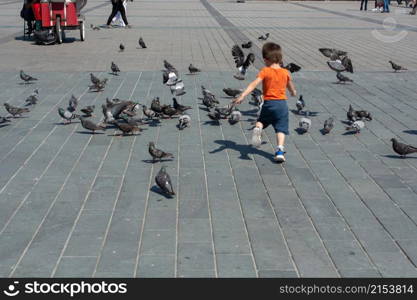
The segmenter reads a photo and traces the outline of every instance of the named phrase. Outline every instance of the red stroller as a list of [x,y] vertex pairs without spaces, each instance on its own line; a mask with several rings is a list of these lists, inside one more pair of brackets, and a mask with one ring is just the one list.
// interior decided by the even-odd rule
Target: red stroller
[[40,0],[40,2],[32,4],[35,18],[35,30],[34,32],[36,40],[44,44],[51,44],[55,42],[61,44],[65,36],[65,30],[80,30],[80,37],[81,41],[85,41],[85,31],[84,16],[80,14],[81,9],[86,5],[87,0]]

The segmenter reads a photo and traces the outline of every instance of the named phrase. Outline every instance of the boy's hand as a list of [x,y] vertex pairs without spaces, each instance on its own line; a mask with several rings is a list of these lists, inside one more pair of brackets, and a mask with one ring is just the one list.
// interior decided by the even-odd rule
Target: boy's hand
[[293,97],[297,95],[297,91],[295,90],[291,92],[291,96],[293,96]]
[[242,102],[244,98],[241,96],[237,97],[239,98],[235,98],[232,102],[234,105],[238,105]]

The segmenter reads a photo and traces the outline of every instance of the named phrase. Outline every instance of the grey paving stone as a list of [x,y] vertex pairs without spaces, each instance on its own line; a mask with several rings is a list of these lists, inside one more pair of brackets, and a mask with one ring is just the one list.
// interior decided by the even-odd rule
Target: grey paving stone
[[83,277],[91,277],[93,273],[96,264],[97,258],[95,257],[63,257],[59,265],[55,274],[56,277],[69,277],[69,278],[78,276]]
[[218,270],[219,274],[219,277],[225,278],[240,277],[257,277],[257,275],[254,266],[253,258],[249,255],[222,254],[218,254],[220,255],[216,255],[216,259],[219,266]]
[[171,278],[175,276],[174,272],[175,264],[175,256],[171,255],[141,255],[139,258],[139,263],[137,273],[137,277],[154,278]]
[[261,278],[297,278],[299,277],[295,271],[279,270],[260,270],[258,271],[260,279]]

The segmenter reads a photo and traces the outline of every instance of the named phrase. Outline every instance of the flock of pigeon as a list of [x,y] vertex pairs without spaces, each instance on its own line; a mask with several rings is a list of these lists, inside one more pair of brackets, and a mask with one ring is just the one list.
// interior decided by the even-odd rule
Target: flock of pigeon
[[[170,63],[164,59],[164,68],[162,72],[162,83],[169,88],[173,97],[171,105],[161,103],[159,97],[155,97],[152,101],[150,107],[131,101],[107,98],[102,106],[103,122],[95,123],[91,118],[95,109],[95,105],[85,106],[77,113],[79,101],[73,94],[69,100],[67,108],[58,107],[58,114],[64,120],[64,124],[69,124],[75,119],[79,119],[83,128],[93,133],[111,128],[117,128],[120,132],[120,136],[131,135],[142,130],[140,126],[178,116],[177,129],[182,130],[191,125],[191,116],[185,113],[192,108],[181,104],[176,99],[186,93],[184,84],[177,69]],[[214,124],[218,125],[222,119],[227,119],[232,126],[242,119],[242,114],[233,103],[222,106],[214,93],[201,85],[202,104],[208,112],[208,116]],[[320,47],[319,51],[330,59],[327,63],[330,69],[334,70],[339,81],[344,83],[353,81],[341,73],[344,72],[354,73],[352,62],[345,51]],[[238,72],[233,77],[239,80],[243,80],[250,65],[254,63],[255,56],[252,52],[245,55],[243,50],[252,48],[252,42],[248,41],[240,46],[234,45],[231,52]],[[350,105],[347,113],[348,125],[346,129],[358,134],[365,126],[365,121],[371,121],[372,117],[369,112],[362,110],[356,110]],[[296,113],[301,116],[299,123],[298,133],[303,134],[309,131],[312,123],[310,111],[305,110],[306,104],[301,94],[296,103]],[[171,179],[163,165],[155,177],[156,184],[166,196],[171,197],[175,194]],[[28,107],[16,107],[4,102],[4,107],[11,116],[5,117],[0,117],[0,125],[9,122],[11,117],[15,118],[29,112]],[[166,159],[174,159],[173,155],[155,147],[154,142],[150,142],[148,150],[153,162],[160,162]],[[400,142],[393,138],[392,143],[393,150],[405,159],[407,154],[417,153],[417,148]],[[90,73],[91,84],[88,90],[98,92],[104,90],[108,78],[101,79]],[[257,107],[259,115],[263,102],[262,90],[256,89],[251,94],[251,103]],[[33,106],[37,104],[39,92],[36,88],[26,100],[26,106]],[[323,135],[330,133],[334,126],[334,119],[330,118],[325,121],[322,131]],[[223,92],[229,97],[236,98],[243,91],[239,89],[224,88]],[[25,84],[32,83],[38,80],[21,70],[20,77]],[[302,68],[293,62],[283,67],[293,73],[298,71]],[[111,74],[116,76],[121,72],[119,67],[111,61]],[[197,74],[202,71],[190,63],[189,68],[190,74]],[[390,61],[395,72],[406,69]],[[264,41],[268,39],[269,32],[257,38]],[[140,48],[147,48],[141,37],[139,41]],[[125,46],[120,44],[120,51],[124,51]],[[137,116],[141,107],[143,116]]]

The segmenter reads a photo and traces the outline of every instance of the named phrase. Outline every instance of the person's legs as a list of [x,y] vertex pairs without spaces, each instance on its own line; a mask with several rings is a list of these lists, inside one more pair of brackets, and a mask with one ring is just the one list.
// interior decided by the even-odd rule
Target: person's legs
[[277,162],[285,162],[284,151],[285,136],[289,134],[289,116],[287,102],[286,100],[279,100],[274,102],[275,106],[276,106],[274,111],[275,115],[275,123],[273,124],[276,134],[277,144],[277,148],[273,159]]
[[361,0],[361,4],[360,9],[362,12],[363,8],[364,0]]
[[112,20],[115,16],[118,10],[118,4],[112,2],[112,11],[107,21],[107,26],[109,26],[110,25]]
[[285,137],[285,133],[281,132],[277,132],[276,134],[277,142],[277,148],[275,153],[274,160],[277,162],[285,162],[284,151]]
[[122,2],[119,2],[119,6],[118,10],[120,11],[122,18],[126,26],[128,26],[128,22],[127,20],[125,8]]
[[412,11],[411,10],[410,14],[415,15],[417,10],[417,1],[416,4],[414,4]]
[[367,8],[368,0],[365,0],[365,7],[364,8],[366,12],[367,10]]

